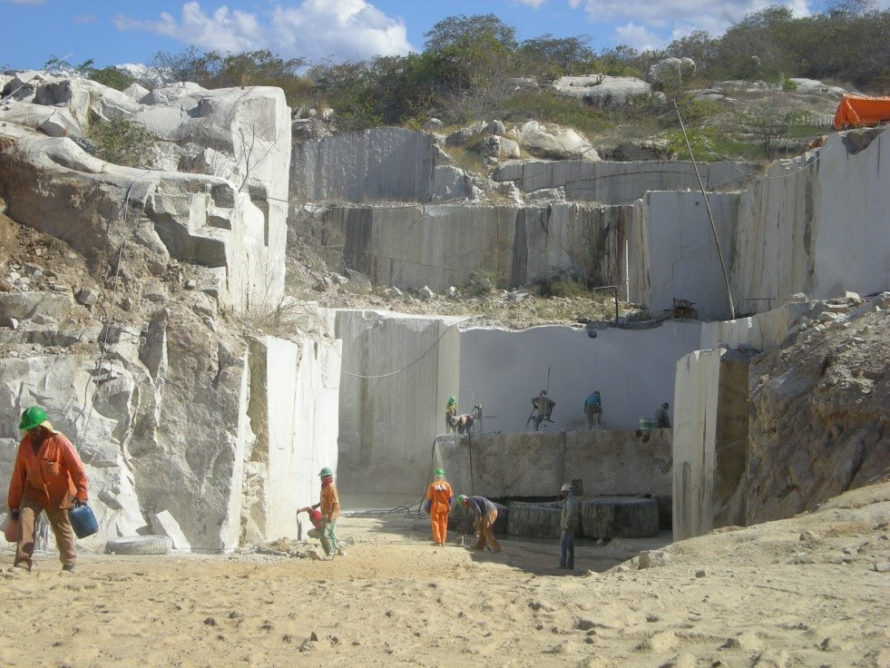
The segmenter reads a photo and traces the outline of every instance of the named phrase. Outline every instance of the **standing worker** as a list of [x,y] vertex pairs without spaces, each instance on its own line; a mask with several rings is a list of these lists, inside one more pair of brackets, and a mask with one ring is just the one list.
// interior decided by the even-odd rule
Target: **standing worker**
[[332,560],[334,556],[345,556],[345,552],[337,548],[337,542],[335,533],[336,523],[339,516],[340,507],[338,493],[334,483],[332,470],[328,467],[323,467],[319,474],[322,483],[319,506],[322,515],[320,540],[326,555]]
[[588,431],[599,427],[601,421],[602,409],[602,401],[600,392],[597,390],[590,393],[586,398],[584,404],[584,410],[587,420],[587,425]]
[[556,403],[547,396],[547,391],[542,389],[540,393],[537,397],[532,397],[531,402],[533,407],[535,431],[540,430],[541,425],[545,420],[552,423],[551,415]]
[[671,423],[668,411],[669,407],[669,402],[663,402],[657,411],[655,416],[657,428],[671,428]]
[[447,537],[448,516],[451,509],[451,500],[453,493],[450,483],[445,478],[445,471],[441,468],[436,468],[434,474],[434,480],[429,484],[426,496],[426,509],[430,516],[433,544],[439,546],[444,545]]
[[455,421],[457,417],[457,404],[455,396],[450,396],[447,402],[445,412],[446,432],[455,430]]
[[458,503],[473,510],[475,519],[474,528],[477,541],[471,548],[477,550],[484,550],[487,542],[490,549],[495,552],[501,552],[501,547],[493,534],[493,528],[498,515],[497,507],[486,497],[459,495],[457,499]]
[[19,427],[25,433],[18,447],[8,491],[8,503],[11,517],[20,521],[20,532],[13,566],[31,571],[35,525],[41,511],[45,513],[54,533],[63,570],[73,572],[76,562],[75,535],[68,517],[68,509],[86,504],[88,499],[86,474],[80,458],[71,442],[62,434],[54,430],[43,407],[33,406],[23,412]]
[[571,483],[564,483],[561,488],[560,492],[562,507],[560,519],[561,536],[560,555],[560,568],[574,570],[574,538],[578,520],[578,506]]

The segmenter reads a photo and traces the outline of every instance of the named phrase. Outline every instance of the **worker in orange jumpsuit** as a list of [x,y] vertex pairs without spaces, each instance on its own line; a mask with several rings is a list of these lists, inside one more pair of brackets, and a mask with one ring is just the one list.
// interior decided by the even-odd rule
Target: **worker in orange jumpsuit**
[[68,517],[68,510],[72,505],[76,507],[86,503],[88,499],[86,474],[80,458],[71,442],[62,434],[54,430],[43,408],[33,405],[23,412],[19,428],[26,433],[19,444],[8,490],[8,504],[11,516],[20,522],[20,531],[14,563],[16,567],[31,570],[36,521],[41,511],[45,513],[55,536],[63,569],[71,572],[76,564],[75,535]]
[[494,503],[484,497],[459,495],[456,499],[458,503],[473,510],[475,519],[474,526],[477,541],[471,548],[477,550],[484,550],[487,544],[490,550],[497,552],[501,552],[501,546],[494,536],[493,528],[498,515],[498,510]]
[[448,516],[451,509],[451,500],[453,493],[451,486],[445,478],[445,471],[441,468],[436,468],[434,479],[429,485],[426,495],[426,509],[430,516],[433,541],[434,545],[444,545],[447,537],[447,530]]
[[332,559],[336,556],[345,556],[345,552],[338,548],[335,532],[337,520],[339,516],[340,507],[337,489],[333,481],[333,471],[328,467],[323,467],[319,474],[322,483],[319,506],[322,515],[320,539],[324,550],[327,556]]

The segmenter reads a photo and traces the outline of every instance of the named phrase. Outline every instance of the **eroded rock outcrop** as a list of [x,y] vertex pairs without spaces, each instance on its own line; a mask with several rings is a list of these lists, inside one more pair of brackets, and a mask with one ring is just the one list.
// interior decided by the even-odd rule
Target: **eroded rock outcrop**
[[820,503],[847,490],[885,480],[890,472],[890,423],[886,408],[890,392],[890,353],[885,335],[890,327],[890,292],[862,302],[857,297],[813,304],[784,343],[752,360],[750,379],[750,436],[748,458],[746,523],[751,524],[787,517],[815,509]]
[[[199,550],[232,550],[241,543],[297,535],[293,508],[317,495],[317,467],[336,464],[336,422],[340,348],[324,315],[311,317],[314,335],[302,334],[283,305],[291,118],[280,89],[250,88],[208,91],[191,84],[171,85],[146,94],[110,92],[96,83],[37,74],[5,82],[0,133],[0,194],[11,218],[29,227],[24,229],[0,215],[4,250],[0,288],[0,398],[4,420],[0,478],[7,479],[19,434],[15,417],[28,405],[40,403],[80,450],[91,482],[91,499],[102,528],[89,542],[149,531],[159,515],[182,533],[179,541]],[[91,118],[124,119],[149,129],[155,138],[143,170],[110,164],[84,150]]]
[[[279,88],[205,90],[193,85],[173,86],[153,92],[145,103],[135,103],[128,97],[94,82],[34,76],[25,84],[16,79],[5,86],[6,98],[0,117],[7,122],[0,132],[0,144],[10,150],[0,150],[0,195],[6,198],[10,217],[65,241],[96,265],[109,263],[108,254],[119,253],[126,243],[164,265],[172,258],[194,265],[204,288],[211,290],[222,309],[239,311],[274,310],[283,296],[290,134],[289,113]],[[174,167],[200,173],[127,168],[99,161],[66,136],[49,137],[40,130],[47,110],[76,122],[79,135],[87,132],[90,113],[102,118],[126,117],[147,127],[158,139],[158,155],[177,156]]]

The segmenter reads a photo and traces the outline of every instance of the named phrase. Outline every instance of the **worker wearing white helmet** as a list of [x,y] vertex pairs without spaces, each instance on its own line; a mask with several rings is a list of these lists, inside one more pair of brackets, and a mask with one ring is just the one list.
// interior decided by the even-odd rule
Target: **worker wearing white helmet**
[[560,553],[560,569],[574,569],[574,537],[578,520],[578,506],[576,498],[573,493],[573,489],[571,483],[566,483],[561,486],[560,495],[562,507],[560,519],[561,536]]

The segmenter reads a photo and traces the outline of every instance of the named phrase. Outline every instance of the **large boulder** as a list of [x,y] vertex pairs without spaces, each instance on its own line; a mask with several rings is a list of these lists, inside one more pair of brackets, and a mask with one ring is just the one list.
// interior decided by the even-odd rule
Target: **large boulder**
[[652,89],[649,83],[634,77],[619,77],[600,74],[581,76],[565,76],[558,79],[551,85],[558,94],[582,99],[593,106],[602,107],[624,107],[631,98],[652,95]]
[[599,160],[599,155],[589,140],[572,128],[564,128],[554,124],[542,124],[536,121],[528,121],[518,129],[517,140],[520,147],[536,158],[558,160],[579,159],[577,160],[595,161]]
[[683,58],[667,58],[652,64],[649,69],[647,75],[648,82],[655,86],[660,88],[669,87],[677,87],[687,80],[695,73],[696,65],[692,58],[685,57]]

